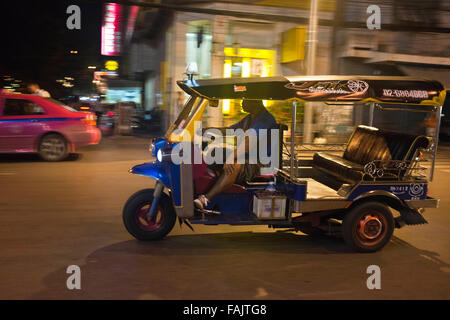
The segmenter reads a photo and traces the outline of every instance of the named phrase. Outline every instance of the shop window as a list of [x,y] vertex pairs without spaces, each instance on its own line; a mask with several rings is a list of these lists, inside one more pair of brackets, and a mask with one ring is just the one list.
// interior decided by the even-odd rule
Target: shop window
[[186,33],[186,65],[194,63],[198,66],[198,78],[207,78],[211,76],[211,58],[212,40],[212,36],[210,32],[210,27],[209,22],[191,22],[188,27],[188,33]]
[[[223,71],[223,78],[248,77],[266,77],[274,75],[274,70],[276,51],[274,50],[247,48],[240,48],[226,47],[224,50],[225,57]],[[236,102],[235,100],[222,100],[222,111],[225,117],[225,121],[230,120],[232,121],[244,115],[241,110],[240,102]],[[270,106],[272,102],[268,101],[263,101],[265,106]]]

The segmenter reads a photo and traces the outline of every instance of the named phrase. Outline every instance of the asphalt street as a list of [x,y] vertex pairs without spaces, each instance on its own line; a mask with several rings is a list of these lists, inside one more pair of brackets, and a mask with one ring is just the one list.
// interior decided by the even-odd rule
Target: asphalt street
[[[59,163],[43,162],[33,155],[0,156],[0,299],[450,299],[450,293],[450,182],[450,146],[441,146],[435,180],[431,186],[430,195],[441,199],[440,208],[426,211],[425,216],[430,224],[396,229],[393,239],[382,251],[371,254],[352,253],[341,239],[329,238],[313,239],[301,233],[275,231],[263,226],[194,226],[195,232],[177,225],[167,238],[158,242],[140,243],[130,236],[123,226],[121,214],[123,206],[129,196],[140,189],[153,187],[154,181],[127,173],[130,167],[152,159],[148,150],[149,138],[111,137],[103,139],[99,145],[84,148],[81,155]],[[381,267],[381,290],[369,290],[366,285],[367,269],[371,264]],[[71,265],[79,265],[81,272],[81,290],[68,290],[66,268]]]

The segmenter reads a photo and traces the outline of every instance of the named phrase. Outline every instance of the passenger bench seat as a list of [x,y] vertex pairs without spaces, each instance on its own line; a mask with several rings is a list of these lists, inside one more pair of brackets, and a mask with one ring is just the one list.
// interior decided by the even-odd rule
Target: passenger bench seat
[[375,160],[411,160],[418,148],[428,148],[430,144],[431,140],[424,136],[419,136],[379,130],[378,128],[363,126],[357,126],[349,141],[342,157],[323,153],[316,153],[313,158],[313,164],[315,168],[344,182],[353,184],[363,179],[363,169],[366,164]]

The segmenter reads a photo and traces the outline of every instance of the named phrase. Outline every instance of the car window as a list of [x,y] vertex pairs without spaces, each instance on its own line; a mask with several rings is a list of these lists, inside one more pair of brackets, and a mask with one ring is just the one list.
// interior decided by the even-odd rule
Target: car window
[[45,114],[43,108],[37,104],[31,101],[23,99],[5,99],[4,101],[3,116],[24,115],[41,115]]

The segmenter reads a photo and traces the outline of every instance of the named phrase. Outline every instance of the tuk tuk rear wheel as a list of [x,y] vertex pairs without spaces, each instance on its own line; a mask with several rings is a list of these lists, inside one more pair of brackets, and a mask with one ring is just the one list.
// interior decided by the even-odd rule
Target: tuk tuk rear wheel
[[390,210],[385,204],[377,202],[367,202],[356,206],[349,211],[344,217],[342,227],[343,238],[347,245],[357,252],[374,252],[379,250],[387,244],[391,238],[393,233],[395,224],[394,219]]
[[132,195],[125,204],[123,211],[123,220],[125,227],[129,233],[137,239],[143,241],[149,241],[162,239],[165,236],[172,230],[176,221],[176,214],[169,196],[163,192],[161,193],[155,213],[151,219],[147,219],[147,214],[153,201],[153,197],[154,189],[144,189]]

